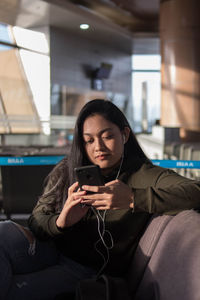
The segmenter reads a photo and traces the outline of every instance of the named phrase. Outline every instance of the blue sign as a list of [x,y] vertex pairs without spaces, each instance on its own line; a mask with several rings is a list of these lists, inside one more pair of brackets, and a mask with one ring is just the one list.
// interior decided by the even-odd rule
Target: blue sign
[[155,165],[167,168],[177,168],[194,169],[200,169],[200,161],[186,160],[152,160],[152,163]]
[[60,160],[64,158],[64,156],[25,156],[19,157],[3,156],[5,157],[0,157],[0,165],[3,166],[17,166],[36,165],[53,165],[57,164]]
[[[65,156],[63,155],[60,155],[56,156],[21,156],[17,157],[9,156],[0,156],[0,166],[16,166],[37,165],[55,165],[62,160]],[[182,160],[161,160],[153,159],[152,162],[155,165],[160,166],[166,168],[176,168],[195,169],[200,169],[200,161]]]

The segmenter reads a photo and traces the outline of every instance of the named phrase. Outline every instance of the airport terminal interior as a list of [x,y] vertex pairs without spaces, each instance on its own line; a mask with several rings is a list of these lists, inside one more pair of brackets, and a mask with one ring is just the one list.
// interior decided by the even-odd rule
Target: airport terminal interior
[[0,0],[0,7],[0,213],[0,220],[11,219],[25,224],[39,196],[42,192],[44,179],[56,164],[68,153],[71,146],[75,121],[80,109],[87,101],[98,98],[108,99],[118,106],[125,114],[144,151],[156,164],[174,169],[182,175],[194,179],[200,180],[200,51],[199,33],[200,21],[199,16],[200,2],[195,0],[40,0]]

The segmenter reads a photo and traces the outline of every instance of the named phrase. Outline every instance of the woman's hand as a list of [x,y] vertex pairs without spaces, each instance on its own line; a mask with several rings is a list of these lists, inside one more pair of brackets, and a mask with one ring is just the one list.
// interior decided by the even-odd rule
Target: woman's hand
[[84,206],[84,208],[81,204],[82,198],[86,193],[86,191],[82,191],[78,190],[77,192],[78,186],[78,182],[75,183],[69,187],[68,192],[68,197],[62,210],[56,222],[56,224],[58,227],[63,229],[71,226],[78,222],[87,212],[89,208],[88,206]]
[[82,186],[82,189],[87,192],[87,191],[94,192],[94,194],[87,194],[82,196],[82,198],[81,203],[91,205],[96,208],[100,210],[111,209],[124,209],[133,208],[133,202],[134,198],[133,193],[130,187],[126,184],[119,180],[114,180],[110,182],[109,182],[104,186],[90,186],[86,185]]

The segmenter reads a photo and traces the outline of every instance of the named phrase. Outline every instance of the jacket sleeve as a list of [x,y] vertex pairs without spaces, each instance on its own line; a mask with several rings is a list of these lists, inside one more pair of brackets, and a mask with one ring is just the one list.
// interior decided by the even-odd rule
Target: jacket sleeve
[[59,168],[58,166],[58,171],[56,168],[56,172],[53,172],[49,179],[45,188],[43,194],[39,199],[28,221],[28,225],[31,230],[38,238],[43,240],[46,239],[59,236],[59,235],[63,234],[63,231],[59,230],[56,225],[56,221],[58,217],[60,212],[58,208],[57,197],[56,193],[54,192],[56,187],[59,183],[60,177]]
[[129,181],[129,185],[132,187],[134,195],[134,212],[143,211],[151,213],[174,214],[184,210],[191,209],[200,209],[200,181],[191,180],[185,177],[181,176],[172,170],[159,167],[151,165],[152,166],[143,166],[135,175],[134,173],[132,177]]

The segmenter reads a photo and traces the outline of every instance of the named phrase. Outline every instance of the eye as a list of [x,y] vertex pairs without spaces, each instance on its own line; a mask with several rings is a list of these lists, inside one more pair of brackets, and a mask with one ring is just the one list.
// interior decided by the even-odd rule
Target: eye
[[83,141],[86,143],[84,144],[91,144],[93,141],[93,139],[91,139]]
[[114,136],[115,135],[110,135],[112,134],[104,136],[101,138],[108,140],[113,138]]

